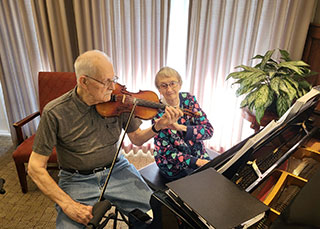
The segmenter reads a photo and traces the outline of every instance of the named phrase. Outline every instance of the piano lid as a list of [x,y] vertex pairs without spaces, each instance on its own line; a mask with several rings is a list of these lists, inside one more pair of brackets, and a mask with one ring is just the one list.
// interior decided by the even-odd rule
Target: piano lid
[[310,117],[320,97],[320,86],[314,88],[304,96],[298,99],[278,121],[273,121],[261,130],[244,140],[210,162],[195,171],[196,172],[201,171],[209,167],[212,167],[239,186],[247,191],[251,190],[259,183],[275,168],[288,158],[291,153],[310,135],[314,133],[319,128],[313,128]]

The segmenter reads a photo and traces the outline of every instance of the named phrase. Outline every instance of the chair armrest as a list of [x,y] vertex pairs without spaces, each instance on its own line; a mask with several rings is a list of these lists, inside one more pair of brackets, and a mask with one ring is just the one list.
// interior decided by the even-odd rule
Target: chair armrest
[[23,126],[38,116],[40,116],[40,112],[38,111],[37,111],[21,120],[13,124],[14,129],[15,127],[16,135],[17,135],[18,145],[21,144],[24,140],[24,139],[22,132],[22,128],[21,130],[22,126]]

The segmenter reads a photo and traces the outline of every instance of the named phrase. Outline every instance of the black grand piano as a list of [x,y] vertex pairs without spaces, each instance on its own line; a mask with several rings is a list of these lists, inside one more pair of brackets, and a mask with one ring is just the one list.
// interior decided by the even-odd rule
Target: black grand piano
[[[295,104],[298,108],[294,110],[285,118],[267,126],[259,132],[249,137],[214,159],[206,165],[198,169],[195,173],[203,171],[209,168],[213,168],[241,189],[246,191],[269,207],[270,209],[262,219],[249,228],[315,228],[320,227],[320,196],[316,193],[320,185],[320,112],[316,109],[320,94],[316,93],[305,101],[303,105]],[[149,228],[208,228],[199,220],[191,217],[168,197],[164,180],[158,181],[159,177],[151,177],[149,181],[147,176],[146,181],[156,190],[150,199],[153,212],[153,220]],[[219,210],[212,206],[213,211]],[[319,91],[319,87],[312,89]],[[157,187],[154,182],[159,183]]]

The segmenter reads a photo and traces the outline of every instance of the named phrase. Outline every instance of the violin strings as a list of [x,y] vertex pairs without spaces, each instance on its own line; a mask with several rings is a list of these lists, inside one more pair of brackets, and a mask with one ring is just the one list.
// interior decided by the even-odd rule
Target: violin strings
[[[159,108],[164,109],[166,105],[143,99],[136,98],[131,96],[122,95],[118,95],[118,96],[122,96],[121,101],[122,99],[122,103],[132,104],[136,102],[137,100],[137,105],[146,107],[155,108]],[[191,109],[183,108],[185,109],[180,109],[186,114],[192,116],[199,116],[198,112],[194,113]]]
[[135,98],[137,101],[137,105],[142,106],[153,108],[164,108],[164,105],[162,104],[147,100],[137,98],[129,97],[129,95],[126,99],[126,102],[132,104],[134,101]]

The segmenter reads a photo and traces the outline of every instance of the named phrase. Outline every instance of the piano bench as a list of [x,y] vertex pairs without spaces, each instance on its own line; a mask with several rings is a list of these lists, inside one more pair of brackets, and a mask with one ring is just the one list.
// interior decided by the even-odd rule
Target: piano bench
[[139,171],[141,175],[148,185],[153,191],[162,190],[163,190],[167,189],[166,184],[167,183],[170,181],[165,178],[165,177],[161,175],[160,171],[155,161],[152,163],[140,169]]

